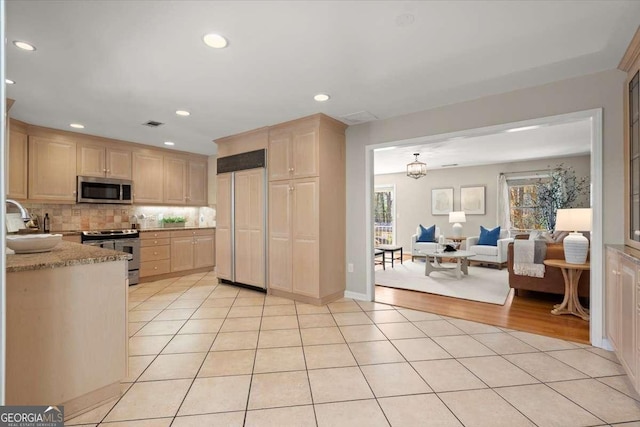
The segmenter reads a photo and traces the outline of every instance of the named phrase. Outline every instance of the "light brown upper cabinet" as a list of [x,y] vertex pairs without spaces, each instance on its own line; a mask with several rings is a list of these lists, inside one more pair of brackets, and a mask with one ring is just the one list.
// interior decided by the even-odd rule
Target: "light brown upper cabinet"
[[76,143],[60,138],[48,138],[29,136],[28,141],[29,151],[28,194],[29,200],[72,202],[76,200]]
[[208,203],[208,164],[206,160],[200,161],[191,158],[188,163],[188,171],[187,175],[188,179],[187,194],[187,204],[197,206],[206,206]]
[[160,204],[164,203],[164,157],[162,153],[149,151],[134,151],[133,156],[133,179],[134,183],[133,194],[134,203]]
[[26,199],[28,194],[28,178],[27,174],[28,154],[28,140],[26,130],[21,124],[11,121],[9,133],[6,174],[7,184],[7,197],[14,199]]
[[77,149],[77,174],[83,176],[106,177],[120,179],[131,179],[132,175],[132,152],[123,148],[106,146],[98,144],[92,144],[80,143]]
[[207,162],[195,159],[188,159],[183,157],[165,156],[164,165],[164,198],[164,203],[168,204],[181,205],[203,206],[207,205]]
[[187,201],[187,159],[176,157],[164,156],[164,202],[170,204],[184,205]]
[[319,175],[319,127],[317,123],[302,120],[298,122],[290,122],[270,128],[269,133],[268,163],[269,181],[311,177]]

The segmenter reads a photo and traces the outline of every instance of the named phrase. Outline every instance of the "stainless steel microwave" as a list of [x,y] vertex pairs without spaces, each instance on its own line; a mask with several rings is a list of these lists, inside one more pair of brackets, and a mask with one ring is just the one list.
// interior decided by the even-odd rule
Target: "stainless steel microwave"
[[95,203],[128,204],[133,204],[133,182],[130,180],[126,180],[95,177],[77,176],[77,203]]

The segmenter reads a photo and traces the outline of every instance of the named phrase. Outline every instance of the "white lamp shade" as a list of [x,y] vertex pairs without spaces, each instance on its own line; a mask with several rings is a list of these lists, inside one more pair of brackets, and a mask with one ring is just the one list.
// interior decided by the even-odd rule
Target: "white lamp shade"
[[556,215],[556,221],[555,230],[564,231],[591,231],[592,223],[592,216],[590,208],[577,208],[573,209],[558,209]]
[[454,223],[452,228],[453,232],[453,237],[462,237],[462,226],[460,223],[466,222],[466,217],[464,211],[455,211],[449,213],[449,223]]
[[572,233],[563,240],[564,253],[566,262],[572,264],[585,264],[587,257],[589,245],[589,240],[577,231],[591,231],[591,208],[584,208],[582,209],[558,209],[556,219],[556,230],[565,231],[572,231]]
[[462,223],[466,222],[466,218],[465,213],[466,212],[460,211],[449,212],[449,223]]

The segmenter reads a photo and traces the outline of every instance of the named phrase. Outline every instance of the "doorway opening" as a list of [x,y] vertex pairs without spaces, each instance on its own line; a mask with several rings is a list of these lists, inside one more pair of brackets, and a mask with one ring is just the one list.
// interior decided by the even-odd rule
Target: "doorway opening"
[[[500,125],[399,141],[390,141],[368,147],[367,173],[370,178],[369,196],[371,226],[368,230],[372,250],[376,246],[374,212],[376,185],[393,185],[393,179],[378,180],[377,150],[385,147],[384,154],[402,156],[402,150],[389,150],[390,146],[412,151],[419,145],[426,147],[427,154],[420,159],[428,164],[427,176],[419,180],[406,179],[407,185],[422,189],[423,194],[407,196],[407,189],[396,185],[394,199],[398,209],[394,230],[397,236],[395,244],[405,246],[405,254],[411,253],[411,237],[420,221],[424,227],[435,223],[443,229],[442,235],[452,236],[448,217],[432,216],[429,203],[432,189],[453,188],[454,194],[451,211],[461,210],[460,189],[468,185],[485,186],[485,216],[466,215],[463,236],[474,236],[480,226],[495,226],[501,222],[498,213],[497,172],[493,176],[493,182],[481,174],[478,165],[438,165],[437,155],[447,156],[451,141],[478,141],[503,138],[521,129],[548,128],[558,125],[582,122],[587,128],[586,140],[587,152],[568,154],[554,149],[568,144],[556,144],[546,152],[530,150],[538,164],[530,169],[541,170],[547,164],[551,167],[573,156],[585,156],[583,164],[590,181],[590,193],[586,202],[592,209],[593,220],[591,239],[590,257],[591,263],[589,294],[590,322],[571,316],[552,316],[550,312],[555,302],[552,296],[535,297],[536,303],[522,295],[518,295],[511,289],[504,305],[460,300],[449,297],[407,290],[376,287],[376,268],[372,257],[367,292],[371,300],[504,327],[549,335],[561,330],[559,337],[603,347],[603,310],[602,169],[602,110],[596,109]],[[520,226],[530,230],[535,206],[527,206],[517,210],[527,214],[521,218]],[[443,175],[438,172],[446,168],[451,168],[449,176],[464,175],[468,182],[456,181],[452,178],[439,180]],[[532,205],[530,189],[524,189],[522,200]],[[505,172],[511,172],[510,166],[525,158],[506,162]],[[417,217],[406,217],[406,209],[420,213]],[[472,155],[482,149],[480,145],[468,149]],[[507,210],[511,207],[521,208],[526,206],[512,206],[508,203]],[[527,174],[521,173],[517,176],[527,178]],[[536,141],[529,141],[532,146],[536,147]],[[532,172],[521,168],[520,172]],[[384,161],[385,167],[392,162]],[[416,205],[415,200],[424,202]]]

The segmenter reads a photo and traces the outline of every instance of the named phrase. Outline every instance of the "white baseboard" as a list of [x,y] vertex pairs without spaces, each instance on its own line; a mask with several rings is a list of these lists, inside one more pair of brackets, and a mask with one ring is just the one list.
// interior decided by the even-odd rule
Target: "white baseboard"
[[344,297],[347,298],[355,299],[356,300],[367,301],[371,300],[367,297],[367,295],[363,293],[359,293],[351,291],[345,291],[344,293]]

